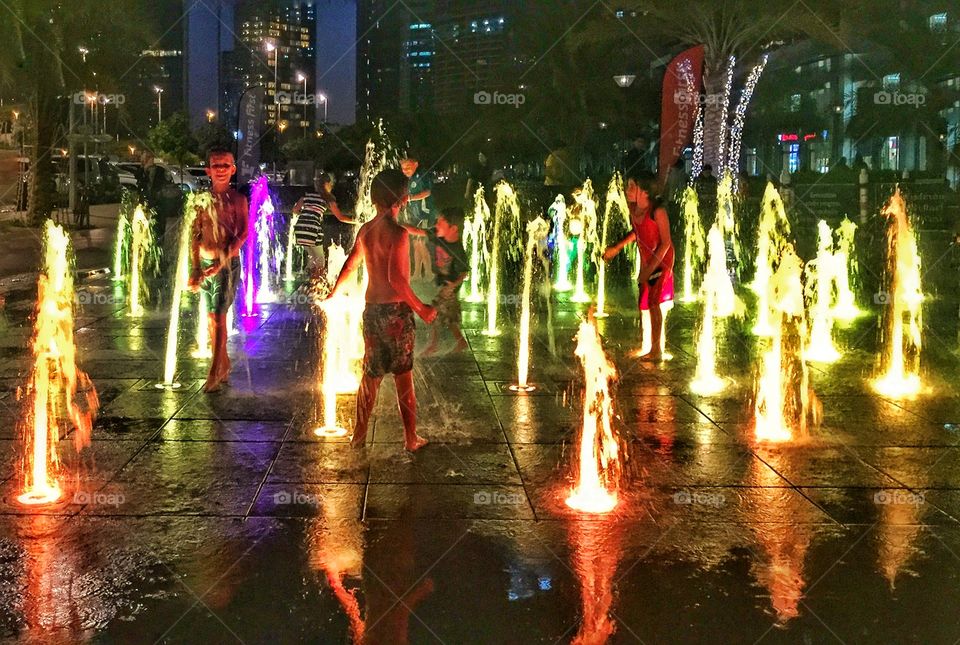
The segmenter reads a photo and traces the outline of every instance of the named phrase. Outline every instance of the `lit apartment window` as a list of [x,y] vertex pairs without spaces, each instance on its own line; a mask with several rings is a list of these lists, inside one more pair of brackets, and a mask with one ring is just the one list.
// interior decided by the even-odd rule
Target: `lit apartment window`
[[801,102],[802,98],[801,94],[793,94],[790,99],[790,112],[799,112],[801,108]]
[[884,75],[882,83],[885,90],[897,90],[900,86],[900,82],[901,78],[900,73],[893,73],[893,74]]

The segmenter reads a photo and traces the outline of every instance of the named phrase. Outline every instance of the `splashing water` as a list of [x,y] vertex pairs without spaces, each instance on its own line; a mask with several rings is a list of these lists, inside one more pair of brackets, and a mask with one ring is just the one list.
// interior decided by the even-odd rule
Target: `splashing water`
[[25,405],[25,417],[22,423],[23,447],[21,458],[22,492],[16,499],[22,504],[31,505],[53,503],[60,497],[58,446],[61,427],[68,418],[75,428],[74,439],[77,452],[89,445],[93,419],[99,404],[96,393],[86,374],[78,369],[76,363],[76,349],[73,336],[73,313],[74,293],[72,268],[69,260],[70,240],[62,228],[48,219],[44,231],[44,263],[38,281],[38,304],[32,344],[35,360],[28,384],[20,394],[31,403]]
[[598,227],[595,196],[591,180],[587,179],[582,188],[573,194],[575,205],[573,213],[576,217],[570,221],[571,233],[577,235],[577,271],[575,287],[571,301],[579,303],[589,303],[591,299],[585,288],[585,275],[587,255],[589,251],[590,261],[595,265],[600,264],[600,242],[597,232]]
[[703,304],[702,315],[696,342],[697,364],[695,375],[690,385],[692,391],[703,396],[713,395],[723,390],[726,383],[716,372],[717,336],[717,319],[742,315],[743,306],[736,297],[730,276],[726,268],[726,252],[722,235],[717,224],[713,224],[707,237],[708,256],[707,265],[701,287],[702,300]]
[[530,322],[531,312],[531,297],[535,251],[539,243],[547,237],[550,227],[547,221],[538,217],[527,224],[527,231],[528,237],[525,252],[525,257],[523,275],[523,285],[519,337],[518,362],[518,383],[510,388],[515,391],[524,392],[531,391],[536,388],[528,383]]
[[125,209],[121,207],[118,218],[114,251],[113,272],[113,281],[120,281],[124,279],[124,269],[125,259],[129,253],[129,220],[127,217]]
[[287,243],[285,256],[284,279],[286,283],[290,283],[294,281],[293,266],[294,253],[296,248],[295,241],[295,229],[299,215],[291,213],[288,224]]
[[[631,226],[630,216],[622,179],[619,172],[615,172],[608,185],[605,202],[605,208],[600,243],[598,248],[600,252],[607,247],[611,221],[615,214],[619,214],[619,219],[628,230]],[[597,303],[595,317],[602,318],[608,315],[605,311],[605,292],[606,262],[598,261],[598,270]]]
[[837,230],[837,240],[835,254],[835,286],[837,291],[833,314],[836,319],[847,322],[851,321],[858,317],[861,313],[856,304],[856,300],[850,284],[858,272],[857,260],[853,252],[855,234],[857,227],[849,218],[844,218]]
[[763,196],[761,213],[759,221],[755,275],[750,287],[757,295],[757,319],[752,331],[758,336],[767,337],[773,333],[774,322],[770,318],[770,307],[766,299],[769,289],[769,282],[773,273],[773,264],[778,259],[790,233],[790,225],[787,219],[782,198],[772,183],[768,183]]
[[593,513],[605,513],[614,509],[618,501],[618,492],[621,470],[619,442],[611,424],[613,415],[610,381],[616,377],[616,367],[606,358],[597,329],[591,322],[584,321],[580,325],[577,337],[576,354],[584,368],[585,384],[583,421],[579,433],[579,458],[577,464],[577,483],[566,500],[567,505],[582,512]]
[[811,328],[809,345],[804,354],[804,359],[816,362],[829,363],[838,360],[841,355],[833,340],[834,310],[832,306],[833,286],[839,271],[837,257],[832,251],[833,236],[830,227],[823,219],[818,224],[818,249],[816,258],[807,264],[806,270],[807,278],[807,291],[812,292],[807,299],[811,301]]
[[717,200],[718,208],[716,221],[723,237],[725,247],[730,249],[732,257],[734,274],[739,275],[741,255],[738,224],[735,216],[733,194],[733,175],[726,171],[718,183],[717,192]]
[[569,278],[571,245],[568,237],[567,208],[564,196],[559,193],[549,208],[548,212],[553,222],[556,239],[557,274],[554,289],[560,292],[568,292],[574,287]]
[[[198,310],[196,334],[196,346],[191,353],[191,357],[198,359],[211,359],[213,354],[210,339],[207,299],[201,296],[198,300]],[[228,329],[231,327],[228,322]]]
[[177,261],[173,278],[173,291],[166,343],[163,379],[156,387],[174,389],[179,388],[180,384],[174,381],[176,369],[181,300],[189,278],[192,230],[198,211],[205,211],[213,207],[213,195],[208,192],[194,192],[188,196],[184,209],[179,233]]
[[487,328],[484,333],[489,336],[496,336],[500,333],[497,327],[499,292],[499,270],[501,242],[505,245],[507,258],[515,258],[518,252],[519,242],[520,211],[517,196],[510,184],[502,180],[496,187],[496,201],[493,234],[488,266],[487,321]]
[[356,217],[358,222],[365,223],[376,216],[376,208],[373,203],[370,193],[373,179],[383,170],[388,167],[396,166],[398,162],[398,155],[386,133],[382,119],[377,122],[374,134],[366,144],[364,160],[361,167],[358,186],[357,202],[355,208]]
[[692,303],[697,301],[697,293],[694,286],[694,274],[700,271],[705,259],[706,245],[705,234],[699,212],[699,206],[698,195],[692,187],[688,186],[684,191],[681,203],[683,215],[684,235],[685,239],[684,250],[684,260],[683,295],[681,299],[682,303]]
[[474,195],[474,202],[473,217],[465,222],[464,231],[464,242],[470,249],[470,289],[466,301],[475,303],[482,302],[484,298],[480,286],[480,281],[486,253],[486,224],[490,218],[490,209],[487,203],[483,187],[481,186]]
[[[338,297],[332,300],[333,304],[327,304],[325,310],[325,329],[324,336],[336,339],[335,345],[324,352],[324,365],[329,361],[332,378],[324,377],[324,383],[332,382],[336,393],[345,394],[355,393],[360,385],[361,362],[364,351],[362,332],[362,313],[365,306],[364,290],[359,283],[346,283]],[[334,285],[348,255],[343,248],[333,243],[328,249],[327,272],[327,284]],[[330,317],[332,311],[336,312],[336,316]]]
[[[269,191],[267,176],[261,176],[251,185],[250,200],[250,216],[254,221],[254,227],[248,230],[254,231],[256,236],[249,236],[254,241],[244,250],[257,255],[256,274],[251,270],[246,278],[248,283],[245,287],[245,294],[254,300],[246,302],[246,309],[249,315],[253,312],[253,304],[263,304],[275,302],[277,297],[273,290],[274,277],[279,273],[281,251],[276,242],[276,222],[275,211]],[[249,269],[253,257],[247,263]]]
[[803,266],[792,245],[788,243],[781,251],[777,268],[771,277],[768,295],[769,305],[773,311],[773,332],[767,349],[762,355],[755,402],[755,439],[761,442],[782,442],[808,437],[808,420],[813,418],[815,424],[819,423],[819,404],[810,389],[808,368],[803,360],[806,329],[802,276]]
[[908,218],[905,202],[898,187],[881,213],[889,219],[887,231],[887,249],[886,290],[884,294],[886,300],[884,345],[881,360],[882,375],[873,381],[873,388],[882,394],[894,397],[910,396],[920,392],[922,384],[919,372],[922,343],[922,303],[924,298],[921,288],[921,263],[915,233]]
[[137,205],[130,226],[132,232],[131,237],[129,283],[130,316],[139,317],[144,313],[142,302],[148,299],[150,292],[149,285],[144,278],[148,274],[156,275],[159,268],[159,259],[160,249],[155,242],[152,228],[142,205]]
[[[348,431],[337,423],[337,395],[342,386],[338,372],[341,367],[346,348],[343,342],[346,321],[342,311],[351,305],[349,298],[339,295],[322,302],[319,307],[323,314],[324,328],[321,335],[322,353],[322,366],[320,387],[323,405],[323,425],[314,430],[315,435],[323,437],[342,437],[347,435]],[[350,373],[346,376],[352,379],[354,374]]]

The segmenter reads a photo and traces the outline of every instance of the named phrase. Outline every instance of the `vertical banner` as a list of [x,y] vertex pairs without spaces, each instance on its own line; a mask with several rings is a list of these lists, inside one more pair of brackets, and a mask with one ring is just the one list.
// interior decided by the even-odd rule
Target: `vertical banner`
[[256,175],[259,167],[260,159],[260,146],[262,113],[264,97],[264,87],[255,87],[246,91],[240,101],[238,117],[238,130],[237,179],[238,185],[250,183]]
[[664,183],[669,170],[681,155],[683,148],[691,144],[697,111],[700,101],[700,94],[704,57],[704,45],[698,45],[683,52],[674,58],[667,66],[663,80],[658,173],[661,187]]

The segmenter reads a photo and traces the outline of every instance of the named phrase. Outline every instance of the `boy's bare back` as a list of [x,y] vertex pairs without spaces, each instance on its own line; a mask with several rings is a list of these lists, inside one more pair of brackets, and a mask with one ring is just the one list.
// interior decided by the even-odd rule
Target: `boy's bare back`
[[366,296],[366,301],[370,303],[388,303],[404,301],[404,297],[398,289],[400,284],[409,285],[409,243],[407,231],[390,217],[380,216],[362,226],[358,234],[357,241],[362,247],[369,280]]

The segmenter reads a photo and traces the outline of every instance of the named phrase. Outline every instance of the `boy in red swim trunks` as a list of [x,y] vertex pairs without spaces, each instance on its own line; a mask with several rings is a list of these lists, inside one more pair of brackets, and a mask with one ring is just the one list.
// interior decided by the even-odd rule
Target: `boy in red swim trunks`
[[631,242],[637,243],[641,258],[641,269],[638,277],[639,297],[638,307],[642,310],[649,309],[651,329],[651,350],[639,358],[644,361],[662,361],[661,339],[663,320],[662,303],[673,300],[673,269],[675,252],[672,243],[668,216],[659,199],[655,198],[656,180],[651,174],[638,174],[627,179],[626,195],[633,230],[621,240],[604,251],[604,260],[609,261]]
[[416,401],[412,374],[415,330],[414,312],[429,324],[436,318],[436,310],[419,299],[409,285],[410,263],[408,232],[396,220],[406,202],[409,181],[400,170],[390,169],[379,173],[372,182],[371,197],[378,215],[360,228],[354,245],[328,298],[334,296],[353,275],[362,260],[369,277],[363,321],[365,349],[362,378],[357,399],[357,414],[351,446],[363,447],[370,417],[383,375],[393,374],[397,389],[399,407],[404,427],[404,439],[406,450],[413,452],[428,443],[416,433]]

